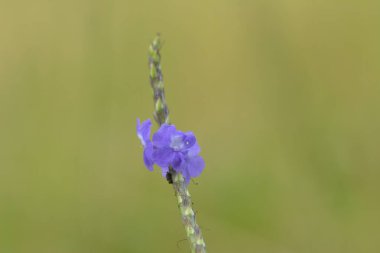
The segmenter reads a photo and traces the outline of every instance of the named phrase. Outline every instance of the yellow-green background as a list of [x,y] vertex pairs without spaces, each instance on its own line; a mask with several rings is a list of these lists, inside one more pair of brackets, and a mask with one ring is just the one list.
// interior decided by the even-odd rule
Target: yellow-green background
[[306,0],[202,0],[128,1],[114,0],[20,1],[0,0],[0,253],[77,253],[188,252],[188,247],[171,186],[163,179],[157,169],[152,173],[145,169],[142,160],[142,149],[135,132],[136,118],[152,118],[153,104],[148,80],[147,47],[157,31],[161,32],[165,41],[163,52],[163,68],[172,123],[184,131],[190,130],[196,133],[207,166],[197,184],[190,185],[198,220],[202,226],[209,252],[338,253],[379,252],[380,246],[380,116],[380,1]]

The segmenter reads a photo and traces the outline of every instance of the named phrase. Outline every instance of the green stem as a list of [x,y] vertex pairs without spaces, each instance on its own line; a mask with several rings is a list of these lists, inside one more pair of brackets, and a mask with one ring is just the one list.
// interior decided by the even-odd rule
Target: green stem
[[173,177],[173,186],[177,200],[183,223],[185,227],[187,237],[189,241],[191,249],[193,253],[206,253],[206,248],[205,243],[200,228],[196,222],[195,215],[192,206],[191,196],[184,181],[184,179],[181,173],[174,173],[172,177]]
[[[182,174],[173,170],[172,168],[169,168],[173,183],[173,187],[176,195],[181,216],[185,229],[188,241],[189,241],[192,253],[206,253],[206,246],[200,228],[196,222],[195,214],[192,207],[191,195],[188,190]],[[150,84],[153,90],[154,106],[155,104],[154,113],[154,118],[160,126],[164,123],[169,124],[169,112],[165,97],[164,85],[161,67],[161,57],[160,53],[161,45],[160,35],[158,34],[149,47]]]
[[154,117],[158,124],[161,125],[164,123],[169,123],[169,111],[166,103],[162,71],[161,70],[161,57],[160,53],[161,43],[159,35],[153,40],[153,41],[149,48],[149,56],[150,80],[151,86],[153,90],[153,95],[155,108],[154,113]]

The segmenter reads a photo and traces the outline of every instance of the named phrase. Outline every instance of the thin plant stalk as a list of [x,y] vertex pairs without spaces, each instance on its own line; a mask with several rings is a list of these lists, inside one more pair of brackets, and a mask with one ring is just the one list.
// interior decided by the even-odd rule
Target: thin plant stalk
[[[206,253],[206,248],[202,233],[200,228],[196,221],[195,213],[192,206],[191,196],[189,192],[183,176],[180,172],[176,172],[173,168],[169,168],[168,181],[172,183],[177,200],[178,206],[185,229],[192,253]],[[165,123],[169,124],[169,112],[165,97],[163,77],[161,67],[161,57],[160,53],[161,45],[160,35],[158,34],[150,45],[149,50],[150,83],[153,90],[154,106],[154,117],[156,121],[160,126]]]

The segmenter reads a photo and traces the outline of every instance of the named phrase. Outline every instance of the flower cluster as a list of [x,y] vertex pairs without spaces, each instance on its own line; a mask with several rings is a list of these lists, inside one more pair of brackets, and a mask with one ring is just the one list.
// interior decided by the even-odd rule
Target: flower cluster
[[193,133],[189,132],[184,133],[180,131],[177,131],[175,125],[163,124],[153,136],[151,141],[150,138],[151,121],[149,119],[142,123],[137,118],[137,134],[144,148],[143,158],[146,166],[151,172],[153,169],[153,165],[156,164],[161,167],[164,178],[170,167],[176,171],[181,172],[185,179],[185,182],[188,183],[192,177],[196,177],[200,175],[204,168],[205,164],[203,159],[199,156],[200,148]]

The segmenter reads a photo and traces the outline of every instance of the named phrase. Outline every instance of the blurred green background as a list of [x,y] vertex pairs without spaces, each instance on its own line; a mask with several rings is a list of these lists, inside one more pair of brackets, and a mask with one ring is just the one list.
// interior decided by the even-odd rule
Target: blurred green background
[[275,253],[332,252],[378,252],[380,245],[380,147],[380,1],[304,0],[272,1],[268,0],[122,1],[118,0],[16,1],[1,0],[0,9],[0,253],[70,253],[189,252],[172,188],[161,176],[157,168],[153,174],[145,169],[142,159],[142,149],[135,132],[136,118],[152,118],[153,105],[148,77],[147,47],[157,32],[161,32],[165,43],[162,53],[167,96],[172,121],[180,130],[191,130],[196,134],[206,161],[206,171],[190,187],[199,222],[202,226],[209,252],[271,252]]

